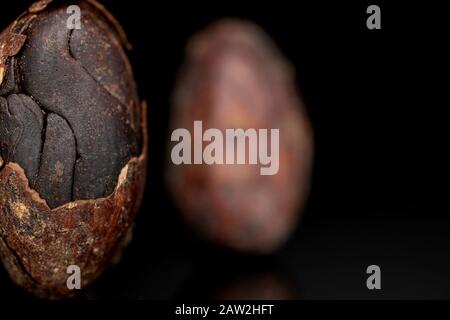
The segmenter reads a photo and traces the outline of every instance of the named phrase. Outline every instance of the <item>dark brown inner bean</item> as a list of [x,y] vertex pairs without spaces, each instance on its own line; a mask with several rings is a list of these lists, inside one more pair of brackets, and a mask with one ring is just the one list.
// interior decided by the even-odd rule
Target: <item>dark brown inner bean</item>
[[130,158],[140,153],[142,140],[141,134],[139,101],[133,75],[118,33],[103,14],[93,6],[83,1],[74,1],[82,10],[81,29],[67,29],[67,6],[58,3],[47,10],[37,13],[37,17],[14,31],[26,35],[27,39],[19,54],[6,60],[6,76],[0,85],[0,155],[4,163],[16,162],[24,169],[30,184],[52,208],[74,200],[104,197],[113,192],[120,172]]

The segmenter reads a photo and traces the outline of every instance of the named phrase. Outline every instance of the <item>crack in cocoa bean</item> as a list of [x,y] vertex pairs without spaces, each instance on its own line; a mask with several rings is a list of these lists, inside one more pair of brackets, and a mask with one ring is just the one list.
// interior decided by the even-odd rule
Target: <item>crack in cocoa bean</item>
[[45,113],[43,130],[42,142],[40,157],[39,161],[40,161],[39,165],[38,176],[40,176],[41,162],[43,155],[43,151],[45,143],[45,137],[47,126],[47,118],[50,114],[54,114],[58,116],[64,120],[67,124],[69,128],[74,139],[76,156],[72,170],[71,193],[71,198],[73,201],[74,186],[76,167],[78,160],[83,158],[82,157],[79,151],[77,138],[75,134],[74,130],[71,124],[67,118],[63,115],[57,112],[51,111],[44,106],[38,99],[27,93],[23,93],[28,95],[41,109]]
[[[37,175],[34,181],[33,189],[34,189],[37,182],[37,180],[40,175],[40,173],[42,165],[42,159],[43,155],[46,136],[47,126],[47,122],[48,114],[44,112],[43,119],[43,126],[41,132],[41,145],[38,162],[38,166]],[[43,112],[42,108],[41,109]]]
[[24,123],[14,114],[13,114],[9,108],[9,103],[6,98],[6,105],[5,105],[8,115],[14,117],[20,124],[20,130],[21,130],[17,138],[13,143],[12,151],[8,152],[7,159],[8,160],[4,160],[9,162],[11,157],[15,154],[17,147],[17,146],[23,135],[24,127]]
[[74,29],[70,29],[68,33],[67,34],[67,46],[69,55],[83,70],[95,83],[99,85],[104,92],[105,92],[116,101],[119,105],[127,110],[128,108],[118,97],[108,90],[108,88],[102,83],[97,79],[95,77],[75,56],[71,49],[71,43],[72,35],[74,31]]

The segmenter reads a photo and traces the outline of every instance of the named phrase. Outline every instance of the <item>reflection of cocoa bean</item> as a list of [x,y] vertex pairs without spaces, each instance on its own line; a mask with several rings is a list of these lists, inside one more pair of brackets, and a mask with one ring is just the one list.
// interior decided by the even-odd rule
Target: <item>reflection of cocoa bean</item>
[[83,286],[92,282],[112,259],[116,250],[129,231],[143,192],[146,168],[145,143],[145,112],[139,100],[131,68],[123,47],[127,44],[120,26],[102,6],[94,1],[72,1],[82,12],[81,29],[67,29],[67,5],[60,1],[42,0],[37,2],[0,34],[0,252],[7,269],[17,283],[42,296],[57,296],[69,294],[66,284],[68,266],[72,264],[81,267]]
[[301,285],[291,270],[278,261],[275,255],[251,255],[238,253],[226,250],[218,250],[211,247],[207,250],[197,252],[194,256],[194,263],[195,267],[189,277],[187,277],[180,289],[178,298],[203,299],[236,300],[293,300],[302,298]]
[[249,274],[235,279],[215,292],[214,295],[214,299],[225,300],[292,300],[300,298],[299,294],[292,284],[280,275],[267,272],[269,273],[263,273]]
[[260,175],[260,165],[225,165],[221,164],[207,165],[172,165],[169,172],[169,183],[177,203],[187,221],[212,241],[243,251],[266,253],[273,251],[283,243],[294,228],[299,217],[298,210],[305,202],[309,189],[309,180],[313,149],[312,132],[301,100],[297,95],[291,68],[271,42],[258,27],[248,22],[227,20],[215,24],[193,38],[188,45],[186,62],[182,70],[174,96],[172,128],[187,128],[194,138],[193,125],[194,120],[202,120],[204,129],[217,128],[223,132],[228,128],[257,129],[279,129],[279,170],[276,175]]

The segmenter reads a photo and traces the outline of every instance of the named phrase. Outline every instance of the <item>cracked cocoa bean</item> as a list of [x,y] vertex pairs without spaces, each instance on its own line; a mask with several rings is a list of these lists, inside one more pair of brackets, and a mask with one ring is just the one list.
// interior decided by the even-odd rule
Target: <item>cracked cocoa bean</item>
[[[186,221],[208,239],[230,248],[255,253],[270,253],[279,247],[288,237],[295,227],[308,194],[313,150],[312,132],[303,103],[296,91],[292,68],[261,29],[250,22],[237,20],[226,20],[214,24],[191,39],[188,44],[186,61],[174,92],[172,129],[186,128],[194,141],[197,135],[193,121],[202,121],[204,130],[211,128],[217,129],[226,137],[225,131],[229,129],[279,130],[279,170],[273,175],[261,175],[260,165],[248,164],[250,151],[257,158],[257,152],[250,149],[250,139],[245,138],[247,164],[217,164],[183,164],[171,166],[168,180],[175,199]],[[231,150],[219,139],[218,145],[215,137],[216,146],[222,146],[221,156]],[[208,145],[213,139],[204,138],[203,145]],[[258,148],[265,142],[260,140]]]
[[[0,253],[8,270],[15,281],[41,296],[54,296],[70,294],[66,286],[66,267],[71,264],[79,265],[84,275],[83,285],[90,284],[111,260],[130,228],[143,192],[146,167],[145,107],[140,103],[131,67],[125,52],[129,45],[123,30],[111,14],[101,5],[93,0],[75,1],[42,0],[37,2],[0,34]],[[78,5],[81,11],[80,29],[67,28],[70,16],[67,12],[68,5]]]

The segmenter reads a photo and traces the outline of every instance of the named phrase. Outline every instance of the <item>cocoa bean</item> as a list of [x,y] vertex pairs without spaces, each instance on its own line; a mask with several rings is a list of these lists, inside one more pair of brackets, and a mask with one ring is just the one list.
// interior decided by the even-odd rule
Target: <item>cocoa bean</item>
[[[83,287],[91,283],[111,261],[129,232],[140,203],[145,183],[146,161],[146,129],[145,106],[140,103],[131,67],[125,52],[129,45],[120,25],[103,6],[92,0],[66,2],[62,1],[41,0],[35,3],[23,14],[0,34],[0,254],[8,271],[15,282],[40,296],[57,297],[73,294],[66,286],[68,265],[78,265],[81,270]],[[80,28],[71,28],[68,23],[71,14],[67,9],[69,5],[77,5],[81,12]]]
[[[186,128],[194,141],[201,133],[196,132],[198,121],[202,121],[203,131],[212,128],[219,130],[215,139],[203,139],[199,148],[225,136],[228,129],[257,130],[279,130],[279,169],[268,175],[262,174],[261,165],[255,165],[249,162],[251,154],[256,158],[258,151],[249,147],[250,139],[246,139],[247,153],[246,164],[231,164],[225,160],[225,155],[214,156],[218,162],[195,164],[188,156],[186,162],[177,161],[169,167],[168,181],[176,202],[186,221],[208,239],[216,243],[238,250],[260,253],[270,253],[277,249],[289,236],[295,227],[308,194],[313,151],[312,132],[303,102],[296,90],[293,69],[272,42],[259,27],[249,22],[237,20],[225,20],[216,23],[197,34],[188,43],[186,57],[174,94],[171,129]],[[230,152],[227,143],[219,139],[224,153]],[[195,144],[191,153],[196,153],[198,148]],[[262,147],[260,138],[258,148]],[[181,159],[187,154],[180,154]]]

